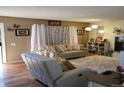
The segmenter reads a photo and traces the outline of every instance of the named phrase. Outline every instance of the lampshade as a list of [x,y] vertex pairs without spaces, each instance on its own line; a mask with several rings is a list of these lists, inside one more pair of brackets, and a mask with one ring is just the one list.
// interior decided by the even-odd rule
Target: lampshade
[[89,27],[86,27],[85,29],[86,31],[90,31],[93,30]]
[[91,25],[92,30],[93,29],[97,29],[99,27],[96,25]]

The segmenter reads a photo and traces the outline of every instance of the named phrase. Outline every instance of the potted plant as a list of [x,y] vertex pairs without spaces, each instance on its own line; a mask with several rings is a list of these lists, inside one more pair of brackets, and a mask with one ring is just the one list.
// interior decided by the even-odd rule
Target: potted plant
[[115,34],[120,35],[122,33],[124,33],[123,29],[115,27],[113,33],[117,33]]

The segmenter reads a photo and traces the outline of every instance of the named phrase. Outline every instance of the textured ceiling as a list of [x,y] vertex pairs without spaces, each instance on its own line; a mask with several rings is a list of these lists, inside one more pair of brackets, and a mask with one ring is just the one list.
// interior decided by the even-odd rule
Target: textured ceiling
[[29,18],[44,19],[48,19],[61,20],[74,21],[87,22],[107,20],[120,20],[124,19],[124,6],[60,6],[62,7],[56,6],[14,6],[16,7],[12,6],[8,6],[10,7],[5,6],[1,6],[0,9],[0,16],[5,16],[20,17]]

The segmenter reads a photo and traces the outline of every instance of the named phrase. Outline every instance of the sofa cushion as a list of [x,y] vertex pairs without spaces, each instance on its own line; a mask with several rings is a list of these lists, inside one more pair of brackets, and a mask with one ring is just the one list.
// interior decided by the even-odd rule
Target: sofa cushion
[[74,50],[78,50],[79,52],[80,48],[80,45],[79,44],[75,44],[74,46]]
[[74,50],[76,51],[68,51],[64,53],[60,53],[59,55],[61,58],[65,58],[65,59],[69,58],[73,58],[85,56],[86,54],[86,52],[82,51],[78,51]]
[[72,51],[73,49],[73,45],[67,44],[66,46],[68,51]]

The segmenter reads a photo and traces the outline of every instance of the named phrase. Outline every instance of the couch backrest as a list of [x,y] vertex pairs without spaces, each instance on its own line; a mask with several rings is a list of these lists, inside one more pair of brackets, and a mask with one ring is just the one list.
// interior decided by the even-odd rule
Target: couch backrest
[[50,76],[53,81],[54,81],[63,75],[63,72],[61,67],[59,63],[58,63],[53,60],[49,60],[51,61],[47,61],[44,63]]
[[53,86],[54,84],[54,80],[58,79],[59,77],[63,75],[63,73],[59,64],[56,64],[58,63],[54,61],[56,60],[53,60],[50,58],[42,56],[37,54],[29,53],[24,53],[23,52],[22,57],[28,68],[34,77],[34,78],[39,80],[43,82],[45,84],[49,86]]

